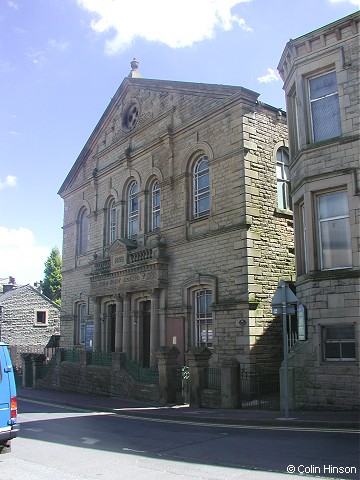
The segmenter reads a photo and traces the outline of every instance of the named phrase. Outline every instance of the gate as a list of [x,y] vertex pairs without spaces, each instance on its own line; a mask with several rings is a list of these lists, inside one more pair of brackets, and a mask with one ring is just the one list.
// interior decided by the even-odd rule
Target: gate
[[259,369],[253,372],[249,372],[241,368],[240,373],[240,399],[242,408],[248,408],[272,410],[280,410],[280,380],[278,371],[270,371],[270,372]]
[[189,398],[190,382],[190,372],[188,366],[184,366],[176,368],[176,399],[177,403],[189,403],[190,397]]

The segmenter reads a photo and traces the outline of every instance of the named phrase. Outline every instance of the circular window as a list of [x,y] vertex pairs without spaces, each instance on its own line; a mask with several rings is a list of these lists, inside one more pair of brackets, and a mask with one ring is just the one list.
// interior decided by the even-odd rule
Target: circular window
[[123,124],[126,130],[130,131],[134,128],[138,120],[139,116],[139,107],[137,103],[134,102],[125,110],[123,120]]

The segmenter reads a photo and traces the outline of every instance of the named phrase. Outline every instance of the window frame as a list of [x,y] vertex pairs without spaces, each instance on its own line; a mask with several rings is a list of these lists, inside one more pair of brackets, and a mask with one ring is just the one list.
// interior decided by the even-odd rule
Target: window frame
[[[208,216],[210,213],[211,198],[210,191],[210,175],[209,160],[207,155],[203,154],[197,158],[195,163],[194,163],[192,176],[193,186],[193,218],[196,219]],[[200,187],[201,179],[206,176],[208,176],[208,181],[205,187]],[[208,199],[208,203],[207,208],[200,208],[200,204],[204,199]],[[199,167],[202,163],[206,163],[207,168],[200,170],[199,171]]]
[[[319,265],[318,266],[321,271],[335,270],[347,268],[352,268],[352,248],[351,235],[350,216],[348,200],[348,193],[346,189],[332,190],[334,191],[317,192],[315,195],[315,210],[317,230],[317,244]],[[349,264],[343,265],[335,265],[333,260],[331,266],[325,266],[324,250],[322,237],[322,224],[333,222],[345,219],[349,221],[345,224],[348,228],[347,249]],[[347,208],[347,214],[331,216],[324,218],[320,218],[320,203],[321,199],[331,195],[339,194],[342,193],[345,195]],[[330,236],[329,234],[330,242],[331,240]]]
[[[343,325],[335,324],[337,325],[322,325],[322,330],[323,360],[326,362],[354,362],[357,360],[356,355],[356,347],[355,326],[347,324]],[[344,337],[342,338],[328,338],[328,330],[342,329],[344,330],[352,328],[353,336],[349,338]],[[327,345],[339,345],[339,356],[328,356],[327,351]],[[354,352],[354,356],[348,357],[343,356],[344,344],[353,344]]]
[[[130,184],[128,188],[127,197],[127,238],[131,239],[135,239],[137,237],[139,230],[139,189],[137,181],[133,180]],[[135,199],[137,199],[136,204],[137,208],[133,210],[133,203]],[[134,188],[136,190],[134,193]]]
[[76,327],[76,344],[81,345],[85,345],[86,339],[86,306],[85,302],[82,302],[77,304],[76,309],[77,320]]
[[108,210],[107,215],[108,213],[108,244],[110,245],[115,241],[116,237],[116,229],[117,225],[116,218],[116,210],[115,199],[111,199],[109,203]]
[[89,245],[89,241],[88,237],[89,233],[89,222],[88,213],[86,207],[80,211],[79,215],[78,230],[78,254],[79,256],[87,254]]
[[[292,211],[291,203],[290,190],[291,185],[290,180],[290,161],[289,152],[287,148],[281,145],[276,151],[276,165],[277,187],[277,203],[278,209],[283,210]],[[279,160],[279,153],[282,156]],[[287,161],[284,160],[285,157]]]
[[[213,302],[213,294],[210,288],[205,287],[200,289],[195,290],[193,294],[194,302],[194,326],[195,334],[194,338],[196,347],[206,347],[212,350],[213,346],[214,333],[213,330],[214,326],[212,309],[211,306]],[[200,308],[198,307],[202,307],[201,302],[201,296],[205,297],[205,309]],[[203,341],[204,333],[205,330],[205,341]],[[208,302],[209,297],[211,302],[209,305]],[[211,314],[209,315],[208,309],[210,309]],[[211,341],[208,340],[211,338]]]
[[[151,228],[151,232],[157,231],[160,227],[161,215],[161,189],[159,181],[155,180],[152,184],[151,189],[151,223],[150,221]],[[159,200],[155,203],[156,198]]]
[[[35,309],[34,312],[34,326],[40,327],[44,327],[48,326],[48,317],[49,311],[46,309]],[[44,317],[44,321],[39,321],[39,314],[43,314]]]
[[[336,71],[334,69],[323,72],[307,77],[307,95],[309,107],[309,116],[311,136],[312,143],[315,143],[332,139],[332,138],[336,138],[342,135],[341,115],[340,108],[337,77]],[[316,102],[322,102],[329,97],[336,97],[337,101],[336,104],[337,108],[336,110],[338,122],[338,131],[334,130],[334,134],[326,135],[317,134],[319,123],[316,123],[314,117],[316,113],[315,107],[318,103]],[[312,97],[311,88],[311,83],[317,79],[332,74],[335,76],[335,89],[333,92],[317,97]],[[323,126],[324,124],[329,125],[334,125],[333,118],[331,122],[320,115],[320,116],[317,120]]]

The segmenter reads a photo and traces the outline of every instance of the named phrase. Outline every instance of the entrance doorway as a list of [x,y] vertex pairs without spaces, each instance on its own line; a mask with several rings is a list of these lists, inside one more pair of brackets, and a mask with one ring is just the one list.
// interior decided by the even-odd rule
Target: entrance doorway
[[151,300],[142,302],[142,366],[147,369],[150,365],[150,337],[151,315]]

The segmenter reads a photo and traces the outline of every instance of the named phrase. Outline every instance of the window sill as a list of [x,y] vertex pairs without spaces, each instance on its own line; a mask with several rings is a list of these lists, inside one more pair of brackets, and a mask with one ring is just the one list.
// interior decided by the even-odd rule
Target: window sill
[[293,219],[293,212],[290,210],[286,209],[286,210],[278,208],[275,208],[274,215],[277,217],[281,217],[289,219]]

